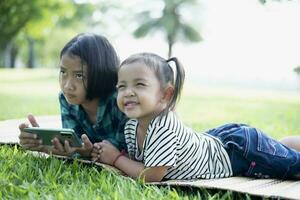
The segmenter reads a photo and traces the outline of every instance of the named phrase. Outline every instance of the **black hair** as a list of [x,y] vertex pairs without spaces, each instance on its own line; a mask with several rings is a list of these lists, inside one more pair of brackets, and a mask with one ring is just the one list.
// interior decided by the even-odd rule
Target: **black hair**
[[97,97],[106,97],[110,94],[115,91],[115,86],[117,82],[117,72],[119,64],[119,59],[117,55],[115,50],[108,40],[103,36],[98,35],[90,33],[81,33],[76,36],[67,43],[63,48],[60,53],[60,60],[63,55],[73,56],[77,56],[80,58],[82,65],[87,65],[87,83],[83,83],[86,89],[86,99],[91,100]]
[[[161,112],[162,115],[166,114],[169,110],[174,110],[175,106],[178,101],[179,100],[182,89],[184,82],[185,76],[185,72],[183,67],[176,57],[172,57],[167,60],[155,54],[151,53],[138,53],[140,54],[135,54],[131,56],[122,62],[120,66],[126,65],[134,63],[141,63],[145,65],[155,72],[156,75],[163,89],[164,88],[169,84],[174,87],[174,92],[172,97],[169,103],[165,109]],[[176,69],[175,71],[176,77],[174,77],[174,71],[169,63],[173,61],[175,63]]]

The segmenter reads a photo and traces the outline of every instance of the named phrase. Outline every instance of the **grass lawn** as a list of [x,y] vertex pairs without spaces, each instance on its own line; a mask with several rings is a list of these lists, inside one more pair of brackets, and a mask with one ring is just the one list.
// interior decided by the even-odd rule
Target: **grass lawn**
[[[29,153],[15,147],[1,146],[0,151],[0,199],[7,199],[123,199],[221,199],[244,198],[252,199],[249,196],[220,191],[202,190],[185,190],[177,188],[149,186],[104,170],[101,171],[94,167],[89,167],[76,162],[70,163],[53,158],[45,159],[34,157]],[[300,134],[300,94],[235,90],[198,87],[187,85],[177,110],[179,116],[185,123],[200,132],[228,122],[243,122],[259,128],[276,138],[291,134]],[[23,118],[29,113],[36,115],[46,115],[59,114],[57,96],[59,89],[57,78],[58,74],[58,69],[18,70],[8,70],[0,69],[0,120],[16,118]]]

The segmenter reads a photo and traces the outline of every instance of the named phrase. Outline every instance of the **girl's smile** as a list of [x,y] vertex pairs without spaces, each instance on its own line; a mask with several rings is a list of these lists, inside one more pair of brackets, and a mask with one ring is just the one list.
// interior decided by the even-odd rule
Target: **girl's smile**
[[125,103],[124,104],[126,109],[131,109],[140,104],[137,103],[139,102],[133,101],[125,101]]

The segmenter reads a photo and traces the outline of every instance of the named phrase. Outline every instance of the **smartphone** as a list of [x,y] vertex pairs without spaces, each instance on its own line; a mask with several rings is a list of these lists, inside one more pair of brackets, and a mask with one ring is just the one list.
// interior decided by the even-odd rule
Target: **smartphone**
[[52,145],[52,144],[51,140],[55,137],[59,139],[59,140],[63,145],[65,140],[69,141],[69,144],[73,147],[80,147],[83,145],[82,144],[81,140],[74,131],[73,129],[55,129],[45,128],[35,127],[32,127],[28,128],[24,128],[24,132],[35,134],[37,135],[39,139],[42,139],[44,145]]

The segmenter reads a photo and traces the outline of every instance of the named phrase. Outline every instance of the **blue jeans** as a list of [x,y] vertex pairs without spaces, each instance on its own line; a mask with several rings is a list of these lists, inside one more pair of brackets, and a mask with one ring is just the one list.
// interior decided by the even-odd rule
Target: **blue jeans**
[[208,134],[220,139],[224,146],[230,158],[233,171],[233,175],[240,175],[259,178],[276,178],[289,179],[300,178],[300,152],[290,148],[271,138],[258,129],[242,124],[227,124],[208,131]]

